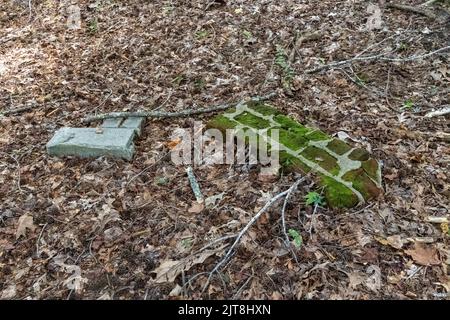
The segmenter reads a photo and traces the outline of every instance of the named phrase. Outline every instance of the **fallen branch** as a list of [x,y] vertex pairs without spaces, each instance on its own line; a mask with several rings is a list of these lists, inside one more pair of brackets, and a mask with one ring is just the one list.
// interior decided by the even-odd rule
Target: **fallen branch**
[[68,100],[68,98],[61,98],[63,99],[59,99],[42,104],[32,103],[31,104],[4,111],[0,111],[0,116],[6,116],[10,115],[17,114],[38,108],[43,106],[48,107],[51,105]]
[[428,0],[430,1],[426,1],[426,2],[421,4],[420,6],[429,6],[435,3],[441,1],[439,0]]
[[257,213],[238,234],[234,242],[225,255],[216,265],[209,274],[208,278],[203,288],[202,293],[206,290],[209,284],[214,273],[218,272],[221,266],[225,264],[231,255],[234,251],[243,236],[248,230],[259,218],[262,214],[278,200],[283,197],[289,194],[294,190],[293,186],[297,187],[301,181],[303,181],[305,177],[303,177],[296,181],[289,189],[282,192],[271,198]]
[[[95,121],[111,118],[141,117],[160,118],[168,118],[185,117],[199,114],[208,113],[225,110],[233,107],[236,103],[226,104],[212,107],[208,108],[194,109],[189,109],[177,112],[153,111],[122,112],[116,112],[87,117],[81,121],[84,123],[89,123]],[[276,96],[275,91],[264,96],[259,97],[259,96],[250,98],[248,101],[263,101],[268,100]]]
[[443,108],[438,110],[429,112],[425,114],[425,117],[429,118],[439,116],[450,114],[450,106],[447,106]]
[[31,110],[41,105],[34,104],[33,105],[29,105],[21,107],[16,108],[11,110],[8,110],[0,112],[0,115],[6,116],[14,114],[18,114],[23,112]]
[[393,8],[405,11],[407,11],[415,13],[426,16],[432,19],[436,19],[437,18],[435,14],[429,10],[407,5],[391,3],[388,3],[387,6],[389,8]]
[[359,57],[357,56],[350,59],[332,63],[321,66],[313,69],[309,69],[304,72],[310,74],[319,72],[326,69],[330,69],[338,67],[358,61],[370,61],[374,60],[378,61],[399,62],[407,62],[420,59],[426,58],[433,55],[449,50],[450,46],[447,46],[436,50],[422,55],[414,55],[409,57],[403,58],[398,58],[386,57],[385,54],[381,54],[370,56],[365,56]]
[[193,172],[193,169],[190,165],[186,170],[191,187],[198,203],[204,203],[204,198],[202,194],[198,183]]

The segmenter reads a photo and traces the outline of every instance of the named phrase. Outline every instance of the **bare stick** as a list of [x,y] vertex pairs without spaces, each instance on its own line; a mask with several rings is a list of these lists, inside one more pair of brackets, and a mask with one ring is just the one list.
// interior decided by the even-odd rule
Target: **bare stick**
[[444,108],[434,111],[428,112],[426,115],[425,113],[425,117],[429,118],[439,116],[450,114],[450,106],[445,106]]
[[5,155],[14,160],[17,166],[17,176],[18,174],[17,181],[17,186],[20,192],[22,192],[23,191],[21,187],[20,181],[21,179],[20,172],[21,170],[19,161],[13,156],[5,152],[1,152],[0,150],[0,153]]
[[419,8],[414,6],[405,5],[392,3],[388,3],[387,6],[389,8],[393,8],[405,11],[407,11],[415,13],[426,16],[432,19],[436,19],[436,15],[432,12],[428,10]]
[[[288,237],[286,225],[285,212],[289,198],[291,194],[298,186],[304,179],[304,178],[298,180],[290,187],[286,196],[284,202],[281,212],[281,216],[283,233],[285,237],[286,246],[291,249],[290,242],[289,237]],[[293,255],[296,261],[298,262],[298,260],[296,255],[294,251],[292,250]]]
[[39,259],[40,257],[39,244],[44,231],[48,224],[49,223],[45,223],[40,233],[36,243],[36,254]]
[[32,14],[32,0],[28,0],[29,17],[29,20],[31,20]]
[[420,6],[422,7],[425,6],[429,6],[435,3],[436,2],[441,1],[439,0],[428,0],[430,1],[426,1],[426,2],[421,4]]
[[[189,109],[177,112],[153,111],[122,112],[116,112],[87,117],[82,122],[87,123],[99,120],[110,118],[140,117],[162,118],[166,118],[185,117],[199,114],[208,113],[224,110],[228,109],[237,104],[235,102],[231,104],[226,104],[213,107],[198,109]],[[268,100],[276,96],[276,92],[272,92],[267,95],[259,97],[259,96],[251,98],[247,101],[263,101]]]
[[47,105],[45,104],[38,104],[34,103],[29,105],[21,106],[23,107],[18,107],[14,109],[2,111],[0,111],[0,116],[5,116],[9,115],[18,114],[27,111],[32,110],[39,107],[43,106],[48,107],[48,105],[57,104],[55,103],[62,102],[68,100],[67,98],[64,98],[56,100],[48,102],[47,101]]
[[398,58],[386,57],[385,54],[379,54],[371,56],[356,57],[346,60],[335,62],[318,67],[313,69],[309,69],[304,72],[311,74],[312,73],[316,73],[323,70],[335,68],[343,65],[350,64],[357,61],[368,61],[375,60],[379,61],[400,62],[406,62],[426,58],[433,55],[449,50],[450,46],[447,46],[436,50],[422,55],[414,55],[409,57],[403,58]]
[[[240,241],[243,236],[248,230],[258,219],[262,214],[278,200],[286,195],[292,191],[290,187],[289,189],[278,194],[269,200],[258,212],[247,224],[240,232],[237,236],[235,241],[222,259],[220,260],[209,274],[207,281],[204,286],[202,292],[203,293],[209,285],[209,284],[214,273],[218,271],[222,265],[226,262],[236,248]],[[303,180],[304,178],[299,179]]]
[[204,202],[204,198],[201,192],[200,187],[197,181],[193,172],[193,169],[190,165],[186,170],[191,187],[198,203],[202,203]]

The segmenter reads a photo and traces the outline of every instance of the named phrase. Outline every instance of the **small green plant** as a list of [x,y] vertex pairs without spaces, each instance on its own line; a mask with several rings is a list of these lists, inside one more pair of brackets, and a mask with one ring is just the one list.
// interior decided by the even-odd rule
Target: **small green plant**
[[88,25],[88,29],[91,34],[97,33],[98,31],[98,22],[97,18],[95,18],[90,21]]
[[303,242],[302,236],[299,233],[299,232],[293,229],[289,229],[288,232],[288,233],[293,239],[295,247],[297,248],[301,247],[301,246]]
[[369,80],[368,76],[366,74],[362,73],[360,74],[356,74],[356,81],[358,85],[360,85],[364,86]]
[[164,6],[163,9],[163,14],[166,15],[170,14],[174,9],[174,6],[170,5],[166,6]]
[[414,105],[414,102],[410,99],[409,99],[405,101],[403,105],[403,108],[406,109],[412,109]]
[[192,239],[190,238],[185,238],[187,239],[183,239],[181,242],[182,247],[185,249],[189,249],[192,245]]
[[209,34],[210,33],[206,30],[200,30],[195,33],[195,36],[198,41],[199,40],[206,38]]
[[178,75],[178,76],[174,78],[171,82],[175,84],[176,86],[180,86],[181,83],[184,79],[183,75]]
[[196,89],[200,90],[204,89],[205,85],[206,85],[204,80],[202,79],[197,79],[194,81],[194,85]]
[[247,39],[251,39],[253,37],[251,32],[250,32],[246,30],[245,29],[242,33],[245,38]]
[[167,185],[169,183],[169,179],[166,177],[161,177],[157,178],[155,182],[157,184],[155,185],[162,186]]
[[324,197],[319,194],[316,192],[308,192],[308,193],[305,197],[306,201],[306,205],[311,205],[318,206],[323,205],[325,204]]
[[281,78],[282,85],[285,90],[290,92],[291,90],[291,83],[294,77],[295,73],[293,69],[291,67],[288,61],[288,57],[285,51],[281,46],[277,46],[276,49],[275,64],[281,69],[282,73],[282,80]]
[[407,43],[403,42],[402,41],[398,47],[399,52],[400,51],[404,51],[408,49],[408,47],[409,47]]

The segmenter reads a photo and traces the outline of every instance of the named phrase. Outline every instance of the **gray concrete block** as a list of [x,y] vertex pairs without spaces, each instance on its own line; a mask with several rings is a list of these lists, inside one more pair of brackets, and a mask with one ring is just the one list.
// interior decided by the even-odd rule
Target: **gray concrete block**
[[123,119],[124,118],[107,118],[109,119],[104,119],[102,123],[102,127],[105,128],[118,128],[121,123],[122,123]]
[[65,127],[58,130],[52,138],[47,144],[47,152],[53,156],[76,156],[84,158],[91,157],[108,156],[118,158],[123,158],[127,160],[131,160],[134,154],[134,149],[133,140],[135,133],[135,129],[125,128],[102,128],[101,133],[97,133],[97,128],[69,128]]
[[142,128],[146,118],[144,117],[127,117],[120,126],[121,127],[126,128],[130,128],[135,129],[136,132],[139,137],[141,134]]
[[139,137],[141,135],[142,127],[145,121],[145,117],[130,117],[125,119],[121,118],[113,118],[105,119],[102,124],[103,129],[104,128],[126,128],[135,129],[136,132]]

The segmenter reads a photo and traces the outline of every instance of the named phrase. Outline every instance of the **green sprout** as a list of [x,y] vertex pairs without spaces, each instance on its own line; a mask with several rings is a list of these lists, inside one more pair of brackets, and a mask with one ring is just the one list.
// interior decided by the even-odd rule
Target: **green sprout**
[[324,197],[319,194],[316,192],[309,192],[305,197],[306,201],[306,205],[312,205],[316,206],[323,205],[325,204]]
[[200,40],[208,36],[209,32],[206,30],[200,30],[195,33],[195,36],[197,40]]
[[251,39],[252,37],[252,33],[246,30],[245,29],[242,33],[246,39]]
[[403,105],[404,110],[405,109],[409,109],[413,108],[414,104],[414,102],[410,99],[409,99],[405,101]]
[[301,235],[297,231],[293,229],[289,229],[288,232],[288,233],[293,239],[295,247],[298,248],[302,245],[303,241],[303,239]]

